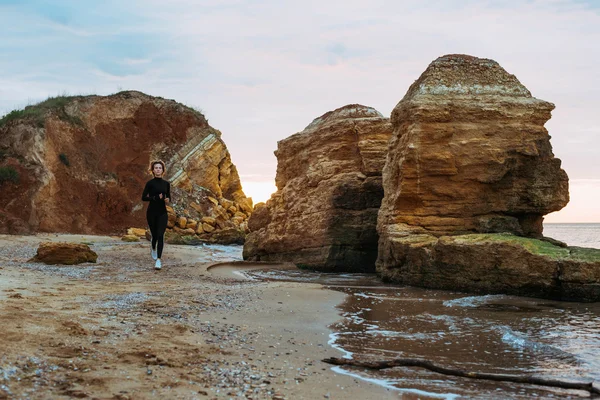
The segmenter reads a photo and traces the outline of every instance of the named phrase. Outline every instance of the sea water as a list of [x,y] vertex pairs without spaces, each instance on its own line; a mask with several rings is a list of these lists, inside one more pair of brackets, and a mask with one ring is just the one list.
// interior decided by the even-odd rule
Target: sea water
[[598,248],[600,249],[600,224],[594,223],[595,224],[562,223],[558,224],[554,223],[552,224],[544,224],[544,236],[550,237],[564,242],[571,246]]
[[[600,381],[600,304],[569,303],[503,295],[474,296],[456,292],[405,287],[389,288],[335,288],[348,295],[340,309],[343,319],[333,325],[330,344],[340,350],[340,356],[381,360],[400,358],[417,358],[431,361],[440,366],[476,372],[535,376],[567,380]],[[476,380],[442,375],[418,368],[397,368],[378,371],[366,371],[362,369],[336,368],[338,372],[368,379],[396,388],[406,398],[444,398],[519,399],[579,396],[586,392],[544,388],[539,386]]]

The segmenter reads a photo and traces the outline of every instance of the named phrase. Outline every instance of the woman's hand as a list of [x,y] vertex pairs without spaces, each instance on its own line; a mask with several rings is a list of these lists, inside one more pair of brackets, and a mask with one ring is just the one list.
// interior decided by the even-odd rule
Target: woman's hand
[[159,199],[164,200],[166,204],[169,204],[170,200],[170,199],[166,197],[161,192],[158,196]]

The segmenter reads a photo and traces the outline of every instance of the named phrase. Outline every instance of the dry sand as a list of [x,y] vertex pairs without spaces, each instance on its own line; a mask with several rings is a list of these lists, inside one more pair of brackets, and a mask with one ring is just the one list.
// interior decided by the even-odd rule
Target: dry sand
[[[111,237],[69,235],[0,236],[0,398],[61,399],[74,398],[123,399],[195,399],[218,398],[295,399],[399,399],[403,394],[367,382],[333,372],[321,359],[342,354],[328,344],[330,330],[326,327],[340,318],[335,306],[343,301],[343,294],[323,289],[320,285],[283,282],[261,282],[245,280],[234,272],[240,265],[209,268],[211,256],[204,247],[166,246],[162,271],[154,271],[148,242],[126,243]],[[99,257],[97,263],[74,266],[52,266],[28,262],[42,241],[88,242]]]

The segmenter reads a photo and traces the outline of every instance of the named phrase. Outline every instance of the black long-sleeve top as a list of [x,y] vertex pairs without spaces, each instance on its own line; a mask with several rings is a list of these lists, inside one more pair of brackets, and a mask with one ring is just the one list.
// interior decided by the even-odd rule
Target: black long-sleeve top
[[[171,202],[170,183],[164,179],[155,177],[146,183],[142,196],[142,201],[148,201],[149,203],[147,214],[160,215],[167,213],[165,202],[165,198],[169,198]],[[159,194],[163,194],[163,199],[159,198]]]

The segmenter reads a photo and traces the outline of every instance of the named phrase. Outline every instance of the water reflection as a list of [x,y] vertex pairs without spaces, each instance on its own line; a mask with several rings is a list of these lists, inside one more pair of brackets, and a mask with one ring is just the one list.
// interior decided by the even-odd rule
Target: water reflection
[[[332,326],[331,345],[341,350],[344,357],[370,358],[383,360],[402,357],[426,359],[443,366],[479,372],[530,375],[569,380],[600,381],[600,305],[558,302],[500,295],[486,296],[470,296],[455,292],[378,285],[375,276],[361,275],[353,282],[352,275],[328,277],[333,274],[320,274],[303,271],[279,272],[271,270],[268,274],[254,272],[255,277],[324,283],[332,289],[346,293],[349,297],[339,306],[343,319]],[[336,371],[376,381],[383,386],[391,385],[402,392],[402,398],[454,398],[458,397],[492,399],[504,398],[517,399],[589,396],[586,392],[572,391],[535,386],[449,377],[417,368],[399,368],[377,371],[335,367]]]

